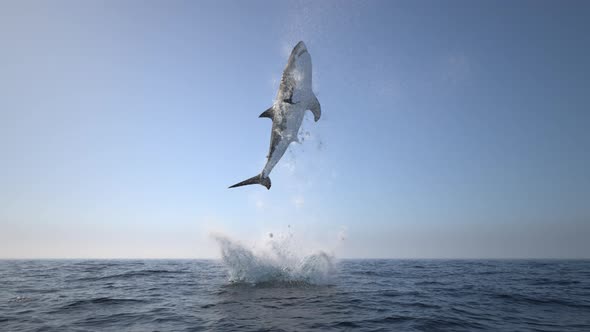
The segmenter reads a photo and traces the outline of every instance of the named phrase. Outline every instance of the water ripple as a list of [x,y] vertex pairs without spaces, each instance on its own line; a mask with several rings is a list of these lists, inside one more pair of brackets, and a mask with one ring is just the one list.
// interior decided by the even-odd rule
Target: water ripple
[[236,331],[302,331],[348,330],[371,331],[412,330],[424,331],[531,330],[590,331],[590,261],[466,261],[342,260],[335,264],[329,282],[314,283],[315,279],[297,278],[263,278],[254,283],[233,278],[219,261],[0,261],[0,325],[2,331]]

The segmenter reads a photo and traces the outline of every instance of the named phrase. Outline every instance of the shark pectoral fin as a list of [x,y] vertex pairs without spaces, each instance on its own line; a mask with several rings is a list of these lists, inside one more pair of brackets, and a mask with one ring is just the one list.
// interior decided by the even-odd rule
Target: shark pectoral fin
[[273,107],[270,107],[270,108],[266,110],[258,116],[261,118],[266,117],[272,119],[273,119],[274,115],[274,111]]
[[321,107],[319,102],[315,96],[314,94],[311,103],[311,104],[309,107],[310,111],[314,114],[314,121],[316,121],[316,122],[320,119],[321,115]]

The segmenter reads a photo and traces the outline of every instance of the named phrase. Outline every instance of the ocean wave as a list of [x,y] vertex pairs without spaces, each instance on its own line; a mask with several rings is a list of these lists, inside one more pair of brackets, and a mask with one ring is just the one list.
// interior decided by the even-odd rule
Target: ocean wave
[[162,270],[138,270],[136,271],[131,271],[122,273],[107,275],[100,276],[84,277],[73,280],[71,281],[100,281],[112,279],[126,279],[131,278],[144,277],[156,275],[169,274],[181,274],[188,273],[184,271]]
[[[91,272],[85,267],[72,268],[71,262],[0,262],[0,283],[5,298],[0,300],[0,331],[9,331],[249,331],[272,330],[326,331],[330,330],[403,331],[545,330],[560,331],[590,331],[588,294],[590,290],[590,261],[563,262],[532,271],[528,261],[492,261],[495,265],[484,270],[503,271],[506,275],[481,276],[481,263],[474,261],[449,262],[444,260],[425,263],[424,261],[340,260],[336,265],[337,273],[327,272],[328,285],[305,280],[319,272],[304,273],[298,266],[309,256],[319,255],[294,240],[284,239],[276,235],[247,248],[227,238],[226,253],[242,263],[233,265],[232,269],[245,268],[245,280],[258,280],[253,284],[236,279],[228,283],[229,265],[224,261],[188,262],[181,264],[171,261],[146,261],[142,264],[124,261],[99,273]],[[258,270],[260,264],[272,271],[285,266],[291,271],[273,279]],[[44,267],[59,267],[54,278],[41,277]],[[72,281],[85,277],[108,277],[103,281]],[[429,269],[413,269],[418,264],[426,265]],[[89,265],[100,265],[103,261],[88,261]],[[315,271],[330,271],[316,266]],[[432,281],[445,283],[437,286]]]
[[107,305],[124,305],[134,303],[144,303],[145,301],[137,299],[124,299],[120,298],[100,297],[101,298],[96,298],[81,300],[77,300],[67,304],[62,307],[62,309],[71,309],[90,306],[98,305],[102,306]]
[[32,298],[25,296],[17,296],[8,300],[8,302],[16,302],[18,303],[23,302],[27,302],[32,301]]
[[541,298],[518,294],[499,293],[494,295],[496,298],[512,302],[524,304],[529,305],[559,305],[576,308],[590,308],[590,305],[579,303],[572,302],[568,300],[564,299],[557,299],[548,297],[546,298]]

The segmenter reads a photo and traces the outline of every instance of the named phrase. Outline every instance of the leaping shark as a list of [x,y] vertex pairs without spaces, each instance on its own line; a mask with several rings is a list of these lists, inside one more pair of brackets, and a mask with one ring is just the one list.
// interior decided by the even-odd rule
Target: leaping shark
[[320,119],[321,113],[320,103],[312,90],[312,70],[311,57],[304,43],[301,41],[293,48],[284,71],[276,98],[272,106],[258,116],[272,119],[272,126],[270,146],[266,165],[260,174],[238,183],[229,187],[230,188],[253,184],[261,184],[270,190],[271,184],[269,174],[281,158],[291,143],[298,142],[298,133],[306,110],[310,110],[313,114],[316,122]]

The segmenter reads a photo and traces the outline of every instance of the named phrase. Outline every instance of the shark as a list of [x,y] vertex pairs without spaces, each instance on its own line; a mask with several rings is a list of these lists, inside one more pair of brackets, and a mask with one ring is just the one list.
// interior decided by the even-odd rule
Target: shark
[[272,106],[260,114],[259,118],[268,118],[272,120],[272,126],[269,152],[267,156],[267,161],[261,173],[229,187],[233,188],[253,184],[260,184],[270,190],[271,182],[269,175],[286,151],[291,143],[299,142],[298,135],[306,110],[312,111],[315,123],[321,118],[321,105],[312,90],[312,64],[310,54],[304,42],[300,40],[293,49],[283,72],[278,92]]

